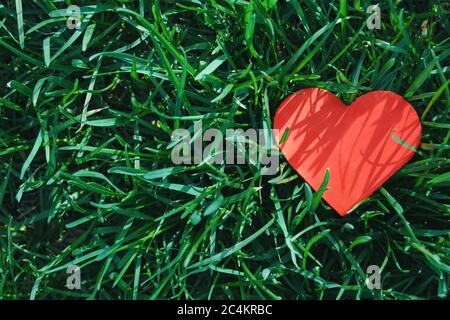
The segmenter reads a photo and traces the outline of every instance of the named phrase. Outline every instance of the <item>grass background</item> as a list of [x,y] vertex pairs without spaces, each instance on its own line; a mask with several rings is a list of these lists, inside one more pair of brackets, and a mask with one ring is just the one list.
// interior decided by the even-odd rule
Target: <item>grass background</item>
[[[448,297],[450,265],[450,161],[449,20],[450,7],[448,1],[381,1],[381,30],[369,30],[366,25],[368,1],[254,0],[168,1],[84,1],[14,0],[0,3],[0,287],[1,299],[95,298],[100,299],[434,299]],[[401,94],[414,106],[423,121],[422,145],[413,159],[353,213],[341,219],[282,159],[278,176],[261,176],[257,165],[210,165],[174,166],[170,160],[171,132],[177,128],[192,128],[194,120],[202,119],[204,128],[270,128],[274,112],[284,97],[306,86],[328,89],[347,103],[370,90],[384,89]],[[369,291],[364,283],[368,265],[381,266],[382,290]],[[79,31],[66,28],[66,9],[71,3],[81,7],[82,22]],[[82,289],[65,289],[67,267],[72,264],[81,266]]]

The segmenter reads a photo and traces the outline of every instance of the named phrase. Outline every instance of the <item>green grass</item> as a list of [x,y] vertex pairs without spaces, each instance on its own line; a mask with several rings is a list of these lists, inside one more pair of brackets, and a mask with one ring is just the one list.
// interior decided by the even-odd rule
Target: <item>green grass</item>
[[[253,0],[169,1],[92,1],[8,0],[0,5],[0,296],[5,299],[51,299],[80,298],[113,299],[432,299],[448,297],[450,266],[450,89],[450,7],[447,1],[382,1],[381,6],[382,30],[368,30],[366,9],[372,1]],[[353,213],[340,219],[281,157],[281,173],[274,177],[261,176],[258,168],[251,165],[212,165],[174,166],[170,158],[170,134],[175,129],[192,127],[194,120],[203,119],[203,128],[270,128],[275,110],[284,97],[305,87],[321,87],[334,93],[347,104],[370,90],[390,90],[405,96],[423,119],[423,143],[413,159]],[[82,8],[81,30],[66,29],[66,18],[55,12],[74,3]],[[382,290],[369,291],[364,282],[368,265],[381,265]],[[73,264],[81,266],[82,290],[65,289],[67,266]],[[426,20],[426,34],[421,33]]]

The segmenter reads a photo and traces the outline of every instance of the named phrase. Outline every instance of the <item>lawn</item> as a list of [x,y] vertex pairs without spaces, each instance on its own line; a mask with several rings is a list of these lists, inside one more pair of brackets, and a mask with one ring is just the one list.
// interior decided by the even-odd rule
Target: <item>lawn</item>
[[[140,0],[91,1],[7,0],[0,3],[0,299],[446,299],[450,282],[450,6],[448,1],[383,1],[379,4],[381,29],[367,27],[369,1],[257,0]],[[298,90],[311,87],[327,89],[348,104],[372,90],[389,90],[401,95],[415,108],[423,124],[422,141],[412,160],[350,214],[340,218],[280,155],[279,172],[273,176],[261,175],[261,164],[174,164],[171,157],[173,131],[184,127],[192,132],[195,121],[202,121],[203,129],[271,129],[275,112],[283,99]],[[370,290],[366,283],[367,269],[374,265],[380,268],[381,289]],[[79,266],[80,289],[65,287],[73,265]],[[80,16],[68,16],[69,5],[79,6]]]

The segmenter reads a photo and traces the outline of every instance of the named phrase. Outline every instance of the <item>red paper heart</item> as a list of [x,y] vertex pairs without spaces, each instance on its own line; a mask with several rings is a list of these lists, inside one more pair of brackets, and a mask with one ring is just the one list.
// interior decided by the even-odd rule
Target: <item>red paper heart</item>
[[348,107],[334,95],[328,91],[316,88],[309,88],[298,91],[285,99],[275,113],[274,128],[279,130],[277,137],[279,142],[288,127],[288,135],[280,145],[280,149],[293,168],[317,191],[323,181],[327,167],[330,171],[328,188],[322,196],[342,217],[376,190],[391,176],[412,158],[415,152],[394,138],[394,136],[414,147],[419,146],[421,134],[421,125],[417,114],[412,106],[399,95],[388,91],[374,91],[358,98]]

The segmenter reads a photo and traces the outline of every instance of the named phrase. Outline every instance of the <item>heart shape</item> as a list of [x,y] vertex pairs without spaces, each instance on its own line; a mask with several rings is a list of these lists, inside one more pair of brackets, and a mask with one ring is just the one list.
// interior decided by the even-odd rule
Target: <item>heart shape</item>
[[[330,173],[327,189],[322,197],[342,216],[349,212],[381,186],[389,178],[413,157],[414,152],[407,144],[415,148],[420,144],[421,126],[418,115],[412,106],[400,96],[390,91],[372,91],[358,98],[348,107],[333,94],[325,90],[316,88],[307,88],[299,91],[287,97],[275,112],[274,129],[280,130],[275,135],[278,142],[284,138],[279,145],[285,157],[295,170],[317,191],[323,181],[327,167]],[[286,138],[284,131],[289,128]]]

